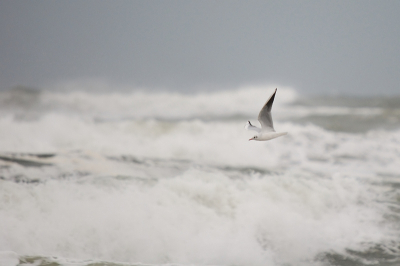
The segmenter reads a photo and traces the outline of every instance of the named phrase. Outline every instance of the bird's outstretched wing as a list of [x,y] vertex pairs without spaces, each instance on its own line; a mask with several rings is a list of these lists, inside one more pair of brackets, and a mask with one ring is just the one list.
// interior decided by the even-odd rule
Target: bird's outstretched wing
[[264,131],[270,131],[275,132],[273,125],[273,119],[272,121],[271,111],[273,103],[277,89],[275,89],[275,91],[270,97],[261,110],[259,114],[258,119],[262,127],[261,130]]
[[251,121],[248,121],[245,126],[246,131],[247,130],[251,130],[259,132],[261,131],[261,129],[252,125],[250,122]]

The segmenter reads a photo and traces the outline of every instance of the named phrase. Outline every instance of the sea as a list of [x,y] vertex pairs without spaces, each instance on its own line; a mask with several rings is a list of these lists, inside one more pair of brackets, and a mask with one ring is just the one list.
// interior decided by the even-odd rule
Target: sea
[[62,90],[33,89],[21,87],[0,91],[0,266],[180,266],[209,265],[242,266],[325,266],[400,265],[400,96],[303,95],[294,88],[278,87],[272,112],[275,130],[289,134],[269,141],[248,141],[255,134],[244,129],[246,121],[258,126],[258,113],[275,88],[270,86],[244,86],[239,88],[190,92],[136,89],[82,90],[78,87]]

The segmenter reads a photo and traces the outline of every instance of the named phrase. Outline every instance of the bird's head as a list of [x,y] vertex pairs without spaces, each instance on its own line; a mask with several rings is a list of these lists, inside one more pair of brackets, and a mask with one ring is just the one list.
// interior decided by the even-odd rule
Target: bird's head
[[257,140],[258,136],[256,134],[255,136],[249,139],[249,141],[252,140]]

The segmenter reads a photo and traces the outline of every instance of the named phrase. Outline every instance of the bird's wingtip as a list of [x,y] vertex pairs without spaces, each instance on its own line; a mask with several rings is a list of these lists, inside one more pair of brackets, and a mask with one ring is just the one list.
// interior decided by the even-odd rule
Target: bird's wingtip
[[249,127],[252,126],[250,122],[251,121],[247,121],[244,127],[247,131]]

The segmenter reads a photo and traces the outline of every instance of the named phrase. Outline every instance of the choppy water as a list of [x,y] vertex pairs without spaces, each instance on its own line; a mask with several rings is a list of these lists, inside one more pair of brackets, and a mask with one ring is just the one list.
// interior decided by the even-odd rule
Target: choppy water
[[31,91],[22,88],[0,93],[0,265],[97,265],[280,265],[400,265],[400,97],[384,98],[326,97],[302,98],[290,89],[279,88],[273,110],[276,131],[288,131],[289,135],[267,142],[247,141],[253,134],[242,128],[247,120],[256,121],[259,110],[274,89],[249,87],[236,90],[190,95],[156,92],[109,93]]

